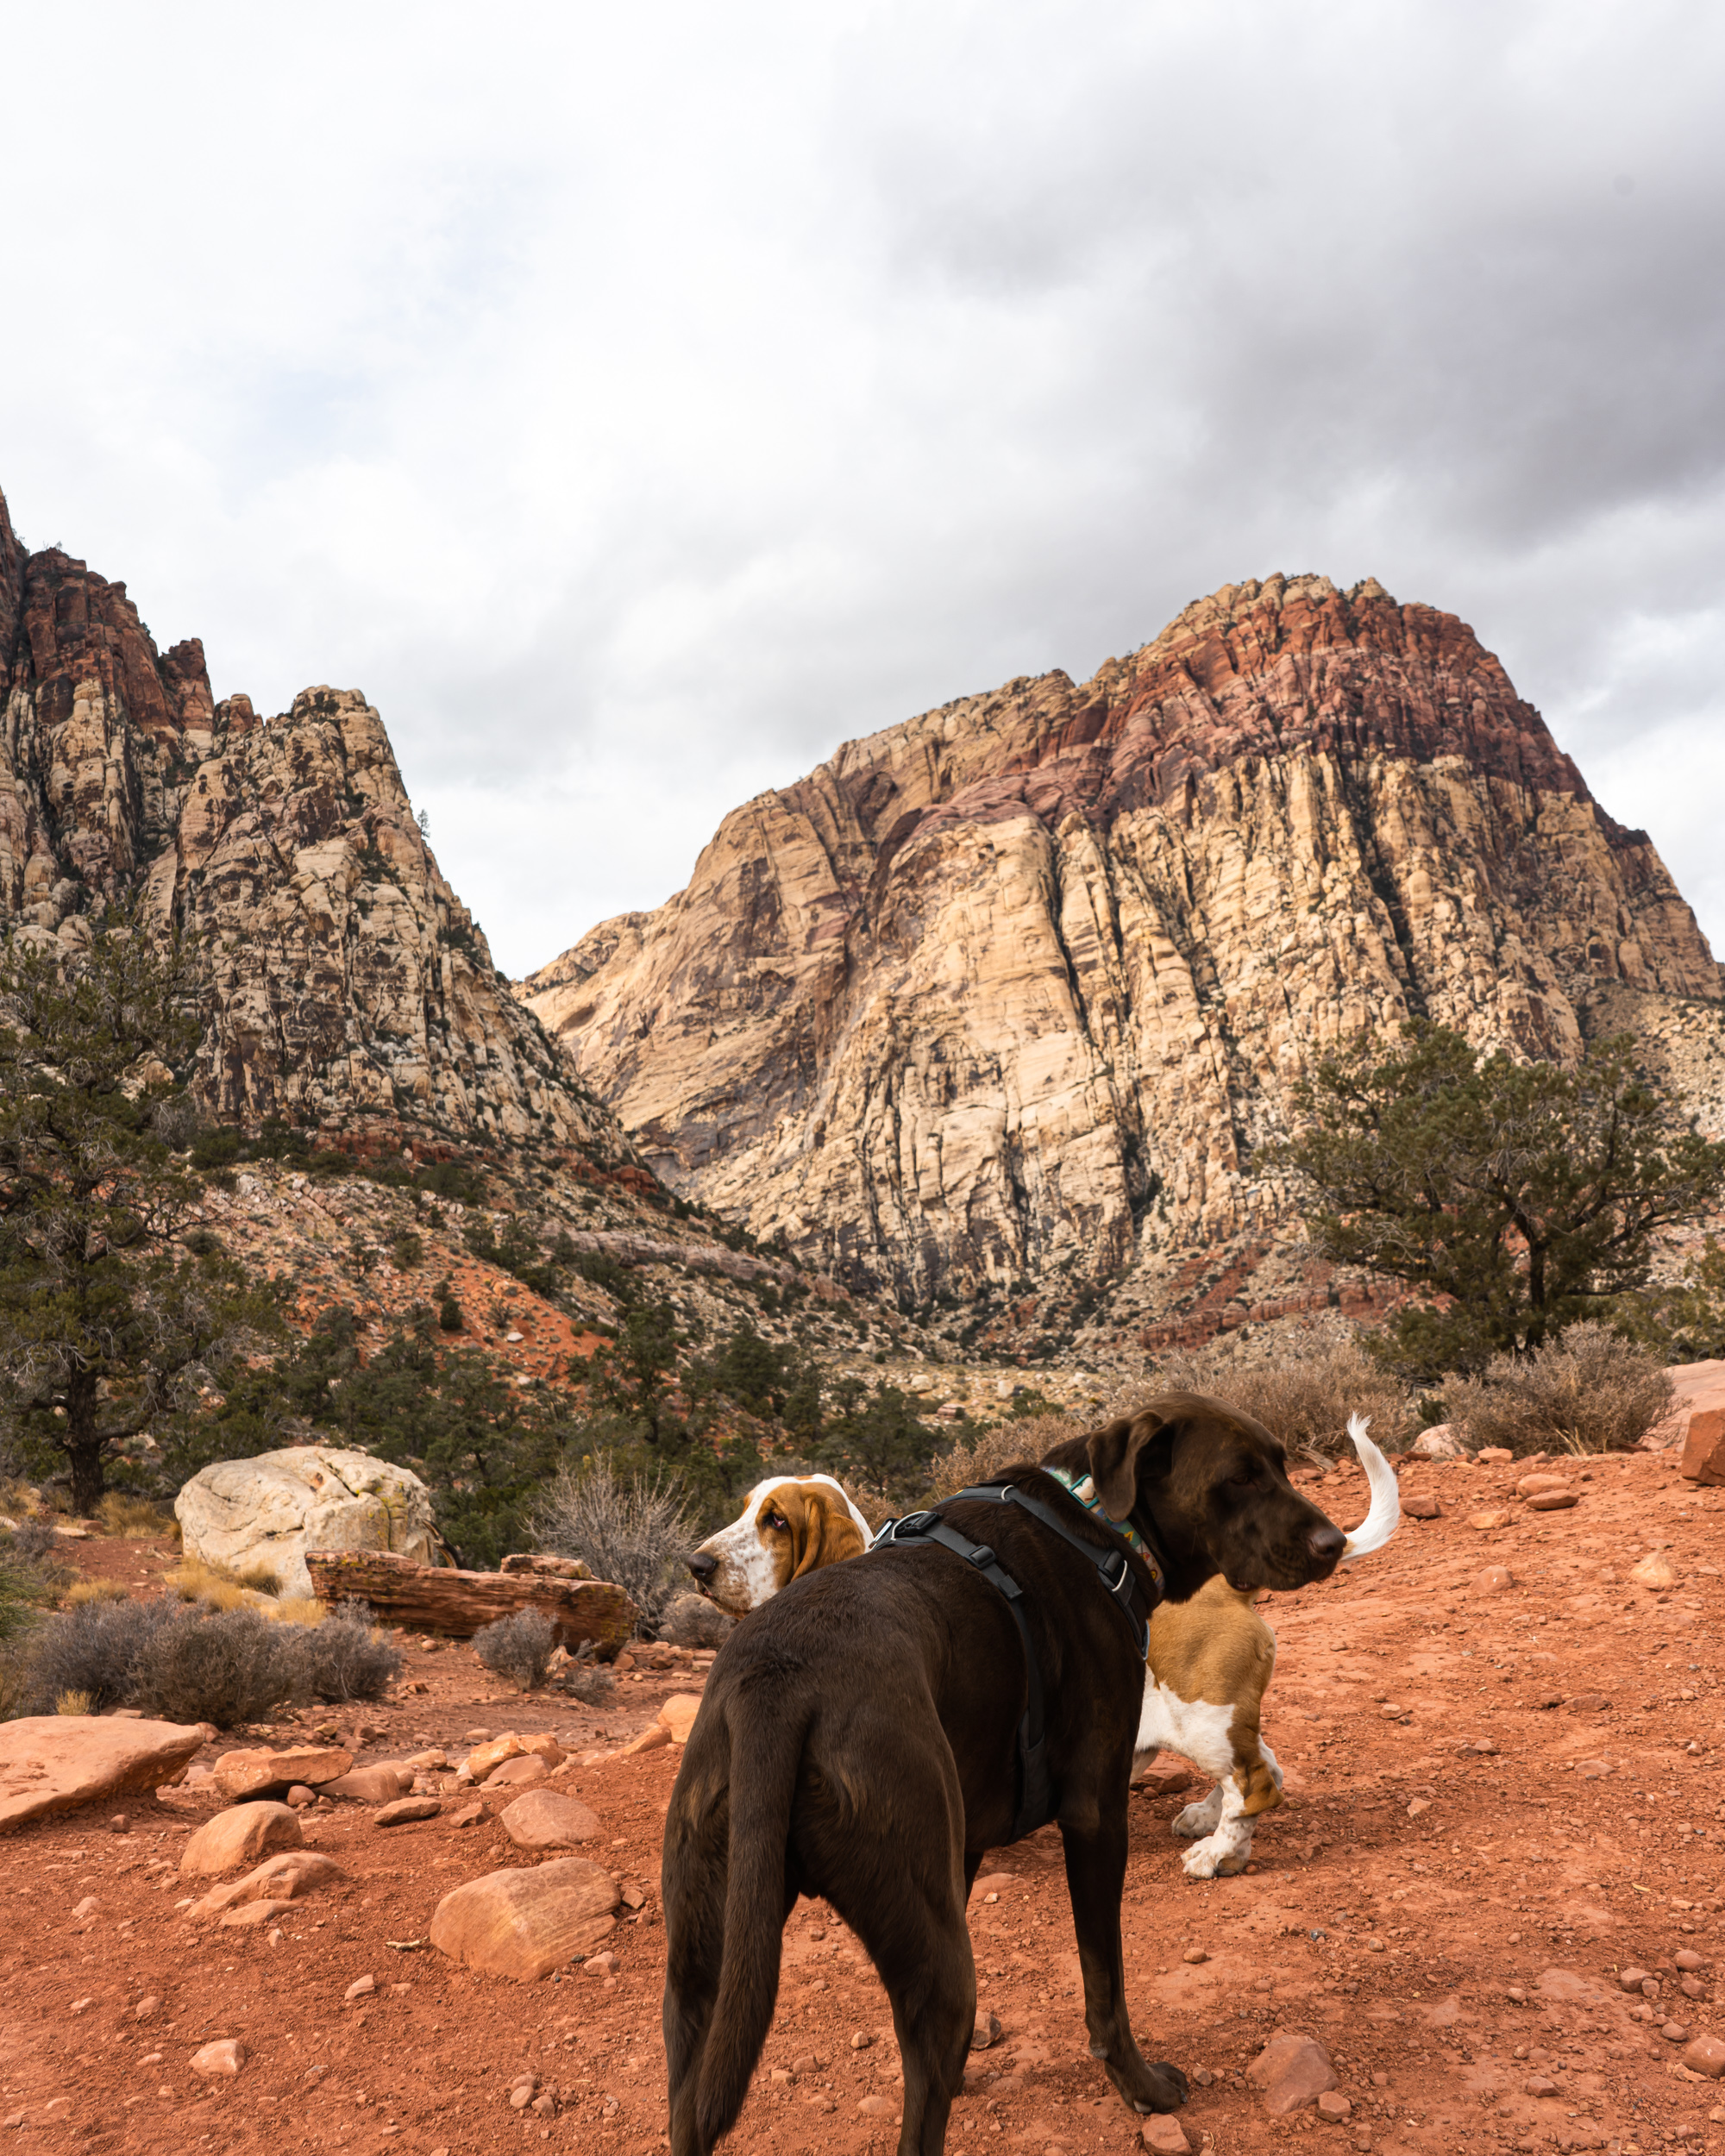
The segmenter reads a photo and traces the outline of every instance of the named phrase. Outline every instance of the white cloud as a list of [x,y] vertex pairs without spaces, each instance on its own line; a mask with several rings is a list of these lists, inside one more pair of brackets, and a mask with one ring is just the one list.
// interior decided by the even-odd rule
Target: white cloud
[[362,686],[381,708],[444,865],[514,970],[543,962],[599,917],[674,890],[724,810],[858,733],[1019,672],[1090,667],[1146,638],[1199,592],[1276,568],[1366,575],[1472,620],[1621,818],[1647,825],[1717,940],[1725,937],[1725,881],[1710,841],[1725,620],[1717,601],[1725,517],[1721,85],[1725,18],[1699,4],[1174,4],[662,5],[657,9],[304,6],[279,17],[166,3],[9,27],[7,336],[0,343],[0,478],[32,542],[59,539],[129,586],[162,641],[202,634],[216,681],[278,710],[308,681]]

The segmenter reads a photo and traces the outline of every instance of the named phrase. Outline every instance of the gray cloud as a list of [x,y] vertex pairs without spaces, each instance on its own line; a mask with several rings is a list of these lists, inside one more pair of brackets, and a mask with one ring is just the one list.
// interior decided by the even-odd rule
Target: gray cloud
[[676,888],[724,810],[862,732],[1021,671],[1090,669],[1222,581],[1308,567],[1454,609],[1496,649],[1619,817],[1647,825],[1717,940],[1725,935],[1725,872],[1715,868],[1725,530],[1722,91],[1725,18],[1702,4],[1182,5],[689,5],[644,12],[518,9],[502,38],[459,9],[298,10],[291,42],[215,9],[90,9],[75,52],[46,23],[10,34],[13,171],[53,173],[0,244],[20,330],[0,345],[0,477],[32,542],[60,539],[129,584],[162,639],[201,633],[217,681],[278,709],[311,680],[363,686],[382,709],[442,861],[517,971],[549,957],[599,918]]

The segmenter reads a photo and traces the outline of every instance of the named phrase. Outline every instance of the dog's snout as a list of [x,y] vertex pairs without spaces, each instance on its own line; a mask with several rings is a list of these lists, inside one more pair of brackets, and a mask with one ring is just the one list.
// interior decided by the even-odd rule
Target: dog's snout
[[[718,1560],[714,1555],[705,1551],[698,1551],[686,1560],[688,1570],[697,1581],[704,1584],[711,1580],[717,1570]],[[1339,1547],[1340,1539],[1338,1535],[1337,1539]]]
[[1346,1540],[1342,1532],[1332,1524],[1326,1522],[1311,1529],[1307,1537],[1307,1545],[1313,1560],[1322,1564],[1332,1565],[1339,1560]]

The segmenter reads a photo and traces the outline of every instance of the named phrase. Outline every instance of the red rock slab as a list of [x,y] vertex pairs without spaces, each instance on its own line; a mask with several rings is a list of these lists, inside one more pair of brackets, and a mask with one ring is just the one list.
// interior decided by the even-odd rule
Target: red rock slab
[[[393,1766],[379,1765],[355,1769],[323,1784],[320,1795],[375,1804],[391,1803],[403,1792],[403,1775]],[[405,1778],[411,1786],[411,1772]]]
[[568,1857],[532,1867],[497,1871],[456,1889],[439,1903],[429,1931],[432,1945],[452,1959],[483,1971],[521,1981],[536,1981],[576,1954],[588,1952],[613,1929],[621,1890],[605,1871],[582,1858]]
[[1680,1473],[1691,1482],[1708,1486],[1725,1483],[1725,1406],[1695,1409],[1690,1415],[1680,1463]]
[[524,1755],[505,1760],[486,1777],[484,1786],[488,1792],[518,1788],[527,1788],[549,1779],[550,1771],[543,1758],[534,1755]]
[[0,1833],[39,1818],[135,1791],[154,1789],[177,1779],[205,1740],[205,1729],[155,1720],[73,1715],[26,1717],[0,1724]]
[[353,1764],[351,1753],[336,1746],[300,1746],[279,1752],[260,1748],[234,1751],[219,1758],[213,1769],[217,1786],[230,1802],[282,1794],[297,1783],[316,1788],[348,1773]]

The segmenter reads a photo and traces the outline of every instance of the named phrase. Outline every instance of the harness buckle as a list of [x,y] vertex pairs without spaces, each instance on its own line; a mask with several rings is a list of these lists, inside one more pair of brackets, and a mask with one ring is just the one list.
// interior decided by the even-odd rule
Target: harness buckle
[[969,1562],[980,1569],[985,1569],[996,1562],[996,1552],[990,1546],[984,1545],[976,1545],[970,1550]]

